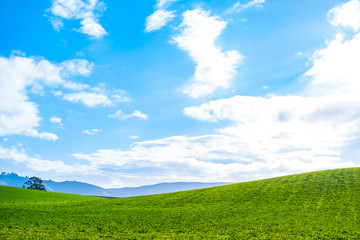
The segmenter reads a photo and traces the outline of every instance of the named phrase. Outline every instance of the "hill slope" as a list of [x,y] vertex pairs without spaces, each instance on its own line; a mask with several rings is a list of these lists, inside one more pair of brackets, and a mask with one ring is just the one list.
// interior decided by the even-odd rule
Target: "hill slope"
[[86,201],[63,204],[32,204],[31,207],[25,204],[0,204],[0,210],[2,217],[0,221],[0,238],[60,238],[108,238],[131,239],[272,239],[302,239],[306,238],[335,239],[360,239],[360,168],[353,168],[309,173],[205,189],[159,195],[114,199],[102,199],[94,201]]
[[100,198],[95,197],[61,193],[47,192],[37,190],[25,189],[21,188],[4,186],[0,186],[0,205],[1,203],[0,209],[2,209],[2,206],[12,205],[16,206],[16,204],[26,204],[39,203],[37,204],[44,203],[42,204],[49,203],[56,203],[73,202],[75,201],[80,202],[92,200],[97,200]]

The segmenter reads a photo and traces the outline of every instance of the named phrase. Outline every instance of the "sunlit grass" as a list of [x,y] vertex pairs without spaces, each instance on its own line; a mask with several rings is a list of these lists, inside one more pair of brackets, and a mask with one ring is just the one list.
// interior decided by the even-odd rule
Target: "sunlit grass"
[[309,173],[205,189],[159,195],[114,199],[103,199],[81,196],[5,187],[0,187],[0,238],[36,239],[60,238],[106,238],[129,239],[302,239],[306,238],[335,239],[360,239],[360,168],[353,168]]

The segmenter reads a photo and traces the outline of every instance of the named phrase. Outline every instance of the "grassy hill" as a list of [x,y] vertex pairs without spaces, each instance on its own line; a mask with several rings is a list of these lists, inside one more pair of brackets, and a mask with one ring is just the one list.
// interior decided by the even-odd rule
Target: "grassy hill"
[[[360,239],[360,168],[352,168],[308,173],[205,189],[149,196],[115,199],[103,199],[65,194],[47,193],[7,187],[0,187],[0,238],[36,239],[73,238],[81,239],[88,238],[147,239]],[[42,197],[50,200],[39,203],[23,203],[29,199],[38,199]]]
[[[41,204],[52,203],[59,203],[79,201],[93,200],[97,200],[98,198],[87,196],[71,194],[67,194],[51,192],[47,192],[35,190],[26,189],[13,187],[4,186],[0,186],[0,204],[6,205],[11,204],[38,204],[43,203]],[[1,205],[0,209],[2,209]]]

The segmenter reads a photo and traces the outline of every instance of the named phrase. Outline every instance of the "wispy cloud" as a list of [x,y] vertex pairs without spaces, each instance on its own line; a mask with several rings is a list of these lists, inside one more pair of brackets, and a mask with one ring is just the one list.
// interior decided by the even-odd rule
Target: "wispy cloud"
[[85,130],[83,130],[82,133],[85,134],[90,135],[94,135],[100,133],[102,129],[89,129],[91,130],[87,129]]
[[161,8],[170,6],[171,4],[178,1],[179,0],[157,0],[157,5],[156,3],[157,8]]
[[265,2],[265,0],[254,0],[242,5],[240,2],[235,3],[232,7],[225,11],[225,14],[229,14],[238,13],[248,8],[255,7],[261,7]]
[[129,114],[125,114],[122,110],[118,110],[117,112],[108,116],[109,118],[113,118],[121,120],[125,120],[131,118],[137,118],[144,119],[144,120],[148,119],[148,116],[145,114],[139,111],[134,111],[133,113]]
[[80,92],[76,93],[71,93],[65,94],[63,95],[63,99],[74,103],[82,103],[87,106],[89,107],[104,106],[112,106],[113,104],[109,97],[106,95],[97,93],[89,92]]
[[56,96],[61,97],[65,100],[75,103],[81,103],[88,107],[96,107],[101,106],[106,107],[115,106],[119,102],[128,102],[132,100],[127,96],[125,91],[119,89],[113,90],[106,90],[105,86],[101,86],[97,87],[88,88],[87,91],[83,91],[72,93],[65,93],[58,91],[53,94]]
[[160,29],[168,23],[171,19],[175,17],[174,11],[170,11],[162,9],[158,9],[151,15],[146,18],[145,27],[146,25],[145,32],[149,32],[158,30]]
[[167,23],[175,17],[175,13],[176,12],[167,10],[167,9],[172,3],[178,1],[176,0],[158,0],[156,6],[156,11],[151,15],[146,18],[145,25],[145,32],[150,32],[158,30],[165,26]]
[[73,60],[68,60],[61,63],[60,66],[62,69],[62,71],[63,75],[68,76],[73,76],[77,75],[88,76],[92,73],[94,65],[94,63],[90,63],[90,62],[84,59],[71,59]]
[[99,23],[99,13],[105,9],[105,4],[98,0],[53,0],[53,4],[50,10],[53,15],[50,20],[55,30],[59,31],[64,25],[63,20],[61,19],[74,20],[72,19],[80,20],[81,27],[78,31],[85,34],[95,38],[100,38],[108,34],[103,27]]
[[182,49],[188,52],[197,65],[192,81],[193,83],[183,92],[194,98],[204,97],[211,94],[218,88],[230,88],[230,81],[236,73],[236,69],[240,64],[243,57],[236,50],[223,52],[221,48],[216,45],[216,41],[226,27],[226,22],[219,20],[219,18],[215,16],[210,16],[209,12],[199,9],[194,9],[196,10],[186,11],[183,15],[183,20],[180,26],[180,32],[177,36],[173,37],[173,41]]

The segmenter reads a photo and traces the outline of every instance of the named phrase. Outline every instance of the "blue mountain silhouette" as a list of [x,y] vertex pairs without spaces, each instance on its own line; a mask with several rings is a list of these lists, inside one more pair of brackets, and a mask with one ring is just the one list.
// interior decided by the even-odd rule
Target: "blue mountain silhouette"
[[[138,187],[112,188],[107,189],[94,185],[86,183],[75,181],[71,181],[57,182],[50,180],[43,180],[45,186],[47,191],[56,192],[77,194],[84,195],[98,196],[109,197],[125,197],[147,195],[166,193],[190,190],[225,185],[230,183],[217,182],[215,183],[187,182],[162,183]],[[8,173],[4,172],[0,174],[0,185],[3,185],[17,187],[22,187],[26,181],[28,181],[29,177],[24,177],[20,176],[15,173]]]

